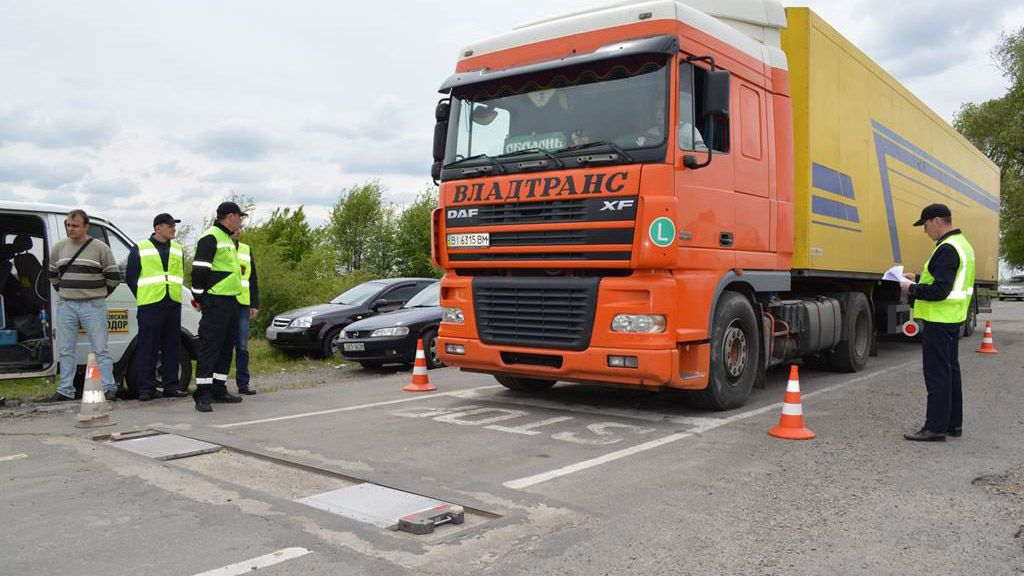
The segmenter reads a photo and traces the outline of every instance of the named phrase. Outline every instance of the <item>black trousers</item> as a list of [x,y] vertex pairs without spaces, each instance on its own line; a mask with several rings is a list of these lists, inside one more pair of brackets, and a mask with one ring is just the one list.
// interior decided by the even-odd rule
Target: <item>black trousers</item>
[[962,426],[963,412],[961,373],[958,358],[959,342],[962,325],[923,321],[922,346],[923,369],[927,392],[926,429],[933,432],[945,433],[950,428]]
[[202,300],[202,315],[199,325],[200,348],[199,348],[196,372],[197,391],[194,395],[196,399],[223,395],[227,393],[226,384],[237,332],[238,312],[238,303],[235,297],[207,295]]
[[152,395],[156,388],[156,364],[159,357],[161,360],[161,382],[165,393],[179,390],[179,348],[181,321],[181,305],[174,302],[161,302],[142,306],[137,309],[138,336],[133,368],[138,382],[138,393]]

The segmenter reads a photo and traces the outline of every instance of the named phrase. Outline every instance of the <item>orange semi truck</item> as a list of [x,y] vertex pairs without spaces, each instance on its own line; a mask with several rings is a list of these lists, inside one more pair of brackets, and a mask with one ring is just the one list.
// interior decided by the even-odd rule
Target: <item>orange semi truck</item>
[[444,309],[438,344],[443,362],[469,371],[490,373],[511,390],[544,390],[558,381],[597,382],[650,389],[682,389],[700,407],[723,410],[742,405],[770,366],[810,356],[840,372],[863,369],[880,335],[899,333],[911,314],[896,282],[882,281],[882,273],[897,263],[919,272],[934,245],[912,222],[929,202],[945,202],[977,252],[977,281],[965,334],[974,330],[976,313],[988,311],[997,273],[999,169],[925,105],[809,9],[782,7],[776,0],[659,0],[621,3],[532,23],[464,48],[453,75],[443,83],[436,113],[433,176],[440,184],[440,202],[433,221],[434,259],[443,270],[441,303]]

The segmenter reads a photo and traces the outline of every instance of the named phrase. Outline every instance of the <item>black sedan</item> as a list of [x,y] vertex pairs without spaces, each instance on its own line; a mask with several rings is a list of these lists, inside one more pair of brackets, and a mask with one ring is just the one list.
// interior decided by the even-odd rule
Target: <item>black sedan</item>
[[439,304],[440,283],[435,283],[426,287],[399,310],[349,324],[334,343],[345,359],[359,362],[365,368],[376,368],[386,363],[414,363],[418,341],[422,339],[428,368],[434,368],[442,366],[437,345],[437,333],[443,310]]
[[398,278],[369,281],[358,285],[336,297],[329,303],[289,311],[276,316],[266,331],[266,337],[270,344],[285,351],[311,354],[326,358],[332,354],[332,343],[344,327],[358,320],[399,309],[426,286],[438,282],[434,278]]

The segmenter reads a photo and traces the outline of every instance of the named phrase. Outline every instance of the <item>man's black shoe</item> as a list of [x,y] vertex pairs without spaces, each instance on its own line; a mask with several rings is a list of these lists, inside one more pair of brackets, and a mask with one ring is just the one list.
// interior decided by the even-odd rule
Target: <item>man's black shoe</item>
[[164,390],[162,394],[163,398],[183,398],[188,396],[188,392],[181,390],[172,390],[170,391]]
[[144,402],[151,401],[154,397],[152,393],[140,393],[138,396],[138,400],[142,402]]
[[962,427],[950,427],[947,431],[947,435],[953,437],[962,437]]
[[239,394],[248,395],[254,395],[257,393],[254,389],[248,388],[244,389],[240,389],[238,390]]
[[212,407],[210,403],[209,399],[203,398],[197,398],[195,401],[195,409],[200,412],[212,412]]
[[117,400],[117,392],[115,391],[107,391],[104,393],[105,399],[109,402],[113,402]]
[[239,396],[232,395],[229,393],[225,393],[221,395],[217,395],[212,397],[212,403],[239,403],[244,400]]
[[911,441],[930,442],[940,442],[946,440],[946,434],[944,433],[933,432],[923,428],[917,432],[913,433],[904,434],[904,438]]
[[40,400],[40,402],[45,403],[62,402],[69,401],[73,401],[74,399],[63,395],[58,392],[56,392],[51,396],[46,397]]

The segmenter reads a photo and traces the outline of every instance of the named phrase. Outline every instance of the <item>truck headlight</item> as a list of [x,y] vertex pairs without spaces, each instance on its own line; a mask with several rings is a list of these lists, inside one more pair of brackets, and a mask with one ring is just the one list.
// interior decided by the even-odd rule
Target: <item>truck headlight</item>
[[444,307],[443,309],[442,322],[457,324],[464,324],[464,316],[462,310],[456,307]]
[[387,337],[395,337],[404,336],[409,333],[409,328],[404,326],[393,327],[377,329],[371,332],[370,338]]
[[289,326],[295,328],[307,328],[311,327],[312,323],[312,316],[304,316],[292,320]]
[[621,314],[614,317],[610,328],[614,332],[641,333],[664,333],[666,326],[666,320],[664,315],[643,315]]

